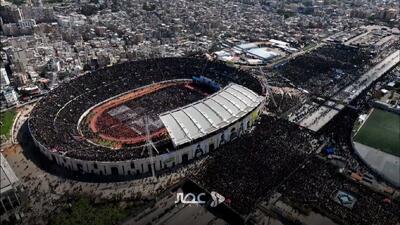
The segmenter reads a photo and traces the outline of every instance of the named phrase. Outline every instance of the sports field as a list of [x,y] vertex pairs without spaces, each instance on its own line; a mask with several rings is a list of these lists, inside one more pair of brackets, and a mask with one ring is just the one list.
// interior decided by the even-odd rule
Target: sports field
[[400,157],[400,115],[394,113],[388,112],[378,109],[374,109],[373,111],[366,121],[359,130],[354,137],[354,141],[374,148],[396,156]]

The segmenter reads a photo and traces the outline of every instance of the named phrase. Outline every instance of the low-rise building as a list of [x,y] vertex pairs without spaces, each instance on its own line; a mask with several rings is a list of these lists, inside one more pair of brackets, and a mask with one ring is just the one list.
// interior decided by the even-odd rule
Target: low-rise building
[[0,80],[1,90],[2,90],[7,86],[10,84],[10,80],[9,79],[6,71],[5,68],[0,68]]
[[4,101],[5,101],[7,106],[12,106],[17,104],[18,102],[18,96],[16,92],[11,88],[7,88],[1,92],[3,97],[4,97]]
[[0,155],[0,185],[1,189],[0,190],[0,222],[7,220],[11,220],[13,217],[18,220],[22,217],[18,211],[19,211],[21,204],[21,199],[20,194],[22,190],[20,184],[20,182],[18,178],[15,174],[13,170],[8,163],[5,157],[1,153]]

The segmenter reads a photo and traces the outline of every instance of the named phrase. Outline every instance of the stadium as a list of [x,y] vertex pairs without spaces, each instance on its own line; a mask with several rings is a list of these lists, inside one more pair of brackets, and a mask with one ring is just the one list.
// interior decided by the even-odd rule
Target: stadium
[[385,180],[396,187],[400,187],[400,151],[398,147],[400,144],[399,134],[400,136],[400,115],[379,109],[373,108],[361,124],[356,123],[354,135],[352,138],[353,147],[355,152],[362,161],[371,169],[379,175]]
[[290,47],[289,43],[273,39],[266,41],[236,43],[228,40],[226,42],[222,43],[223,49],[212,53],[213,57],[221,61],[226,62],[232,64],[237,64],[250,66],[254,66],[265,65],[272,62],[276,61],[297,51],[297,49]]
[[184,57],[174,58],[149,59],[124,63],[90,72],[62,84],[37,103],[27,124],[35,144],[46,157],[61,166],[73,171],[90,174],[109,175],[142,176],[153,171],[163,171],[174,167],[179,164],[187,164],[249,131],[264,108],[264,89],[258,80],[245,72],[216,61],[210,61],[201,58]]

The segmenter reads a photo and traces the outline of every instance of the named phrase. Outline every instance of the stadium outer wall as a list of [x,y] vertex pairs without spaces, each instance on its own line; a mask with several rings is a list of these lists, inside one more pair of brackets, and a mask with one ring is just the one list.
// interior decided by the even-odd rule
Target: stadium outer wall
[[[168,153],[154,156],[154,166],[156,171],[174,167],[180,164],[185,164],[192,160],[207,154],[211,151],[216,150],[224,144],[240,136],[250,130],[261,113],[264,106],[265,100],[251,111],[233,123],[226,126],[212,133],[204,139],[196,141],[190,145],[182,147]],[[84,173],[102,175],[111,175],[134,176],[142,177],[145,174],[151,174],[151,169],[150,158],[139,158],[122,161],[95,161],[83,160],[69,157],[50,150],[37,140],[31,131],[31,126],[28,120],[28,128],[35,144],[48,159],[69,170]],[[238,132],[234,134],[232,132],[233,128]],[[222,133],[226,140],[221,139]]]

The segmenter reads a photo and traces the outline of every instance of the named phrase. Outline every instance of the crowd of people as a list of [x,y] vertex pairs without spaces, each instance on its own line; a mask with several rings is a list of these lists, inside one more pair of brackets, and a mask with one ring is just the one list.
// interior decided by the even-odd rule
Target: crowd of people
[[[329,140],[329,145],[335,148],[336,150],[334,154],[342,159],[345,163],[347,168],[354,172],[361,173],[371,173],[372,171],[364,164],[359,160],[357,155],[354,152],[351,138],[354,134],[354,126],[358,119],[361,114],[366,114],[371,107],[369,103],[372,100],[376,93],[377,89],[375,85],[379,86],[380,80],[378,80],[371,86],[373,87],[364,91],[356,98],[350,103],[353,107],[352,108],[348,107],[344,108],[343,110],[321,129],[318,131],[318,135],[324,136],[326,140]],[[379,179],[379,177],[375,177]]]
[[[346,108],[333,120],[317,133],[311,133],[307,130],[285,120],[268,116],[262,116],[254,131],[234,141],[223,146],[213,153],[202,168],[193,174],[193,180],[209,191],[216,191],[228,199],[231,207],[241,214],[246,215],[254,209],[256,204],[262,200],[267,200],[277,192],[282,194],[281,200],[303,213],[315,212],[328,217],[339,224],[396,224],[400,219],[399,213],[400,205],[392,201],[389,197],[374,191],[363,185],[350,180],[346,175],[340,172],[339,167],[320,157],[326,148],[331,147],[335,149],[334,154],[343,159],[349,172],[368,173],[369,169],[354,157],[351,145],[351,138],[353,126],[360,112],[350,108]],[[352,209],[338,203],[335,199],[336,195],[339,191],[347,193],[357,199]],[[361,110],[367,105],[367,98],[363,95],[353,103]],[[316,155],[314,150],[321,150],[322,152]]]
[[255,204],[260,198],[265,197],[277,187],[287,175],[294,171],[297,167],[303,163],[307,156],[314,152],[320,144],[320,140],[309,131],[285,120],[263,115],[253,131],[217,149],[205,163],[200,170],[193,174],[193,179],[209,191],[216,191],[231,201],[232,207],[241,214],[247,214],[252,210]]
[[367,49],[352,47],[339,44],[329,44],[331,45],[322,46],[317,49],[291,60],[277,70],[277,74],[288,79],[296,85],[308,91],[317,96],[330,97],[344,87],[351,83],[365,71],[365,66],[371,64],[371,55]]
[[268,111],[273,113],[277,115],[285,114],[286,113],[295,107],[302,104],[302,103],[305,98],[305,94],[298,90],[293,88],[285,87],[272,87],[270,92],[268,93],[272,95],[268,100],[267,107],[266,107]]
[[159,114],[181,107],[204,98],[205,96],[195,91],[185,87],[184,85],[177,85],[165,88],[125,102],[123,104],[123,110],[120,110],[122,112],[116,112],[110,115],[110,110],[119,109],[118,106],[107,110],[97,119],[96,123],[99,133],[118,139],[135,138],[146,134],[146,123],[145,118],[147,118],[147,123],[150,134],[161,129],[164,126],[159,118]]
[[[316,210],[317,212],[327,216],[339,224],[349,224],[356,225],[360,224],[383,225],[396,225],[400,220],[400,205],[392,202],[385,196],[375,192],[362,185],[353,182],[338,172],[338,168],[314,156],[307,164],[296,172],[296,176],[293,176],[284,183],[278,190],[282,195],[284,201],[300,207],[301,211],[307,212],[311,210]],[[355,198],[355,203],[351,209],[339,204],[334,199],[338,190],[349,194]]]
[[140,157],[146,157],[141,152],[130,149],[121,149],[117,151],[111,151],[105,147],[96,146],[86,141],[78,132],[76,127],[80,116],[92,106],[111,97],[142,86],[167,80],[180,79],[190,79],[194,76],[202,75],[211,79],[223,86],[233,82],[245,86],[259,94],[263,92],[262,86],[258,80],[244,71],[228,66],[220,62],[211,61],[201,58],[176,58],[148,59],[120,64],[98,70],[78,77],[62,84],[57,88],[53,90],[33,108],[29,123],[31,132],[35,139],[52,151],[62,152],[67,156],[87,160],[97,160],[112,161],[125,160]]
[[[363,185],[350,180],[340,173],[338,167],[331,164],[316,157],[312,157],[310,161],[293,176],[279,187],[278,192],[282,194],[282,199],[288,204],[293,206],[303,212],[308,212],[313,210],[330,218],[339,224],[396,224],[400,221],[400,217],[398,213],[400,210],[400,205],[394,202],[386,196],[374,191]],[[352,146],[352,138],[354,126],[360,114],[366,113],[370,107],[368,103],[376,88],[373,88],[369,91],[365,91],[351,102],[352,108],[345,108],[316,134],[323,139],[328,146],[333,148],[335,159],[343,161],[343,166],[350,172],[372,175],[379,181],[380,179],[364,164],[358,158],[354,153]],[[352,209],[347,208],[335,201],[335,194],[339,191],[347,193],[356,198],[356,201]]]

